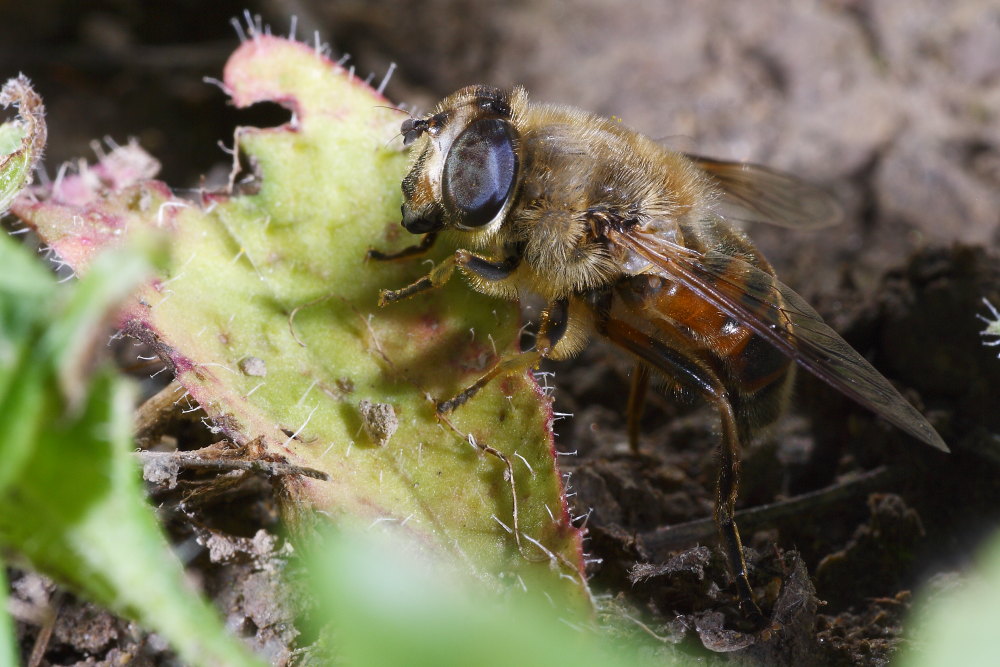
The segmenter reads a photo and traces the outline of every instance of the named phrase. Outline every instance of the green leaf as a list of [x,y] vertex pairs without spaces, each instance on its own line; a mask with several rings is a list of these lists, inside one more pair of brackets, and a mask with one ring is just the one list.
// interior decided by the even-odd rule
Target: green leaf
[[[259,34],[239,47],[225,68],[224,87],[238,106],[276,100],[293,111],[292,122],[277,128],[242,128],[236,133],[240,162],[254,176],[237,192],[206,194],[197,202],[178,199],[163,183],[144,179],[154,161],[133,145],[118,149],[90,169],[100,178],[64,177],[61,186],[74,194],[38,202],[20,201],[15,208],[76,271],[86,272],[97,249],[121,244],[126,230],[156,228],[170,233],[170,256],[165,269],[128,304],[122,322],[125,331],[153,343],[188,392],[185,399],[202,405],[222,433],[237,442],[259,444],[269,456],[325,472],[329,479],[283,478],[288,514],[315,507],[344,525],[391,527],[419,541],[427,550],[499,588],[542,587],[569,605],[589,610],[591,600],[583,579],[580,533],[570,524],[550,431],[551,403],[529,376],[514,376],[493,382],[445,423],[438,421],[430,398],[450,398],[516,346],[520,324],[517,306],[480,296],[457,279],[444,289],[377,311],[377,291],[405,285],[428,271],[422,263],[364,263],[367,247],[397,248],[406,243],[399,226],[400,181],[407,167],[398,136],[401,117],[373,90],[306,45]],[[398,421],[389,438],[368,435],[381,429],[366,421],[364,405],[374,405]],[[104,184],[88,193],[85,185],[96,180]],[[509,462],[485,452],[487,445]]]
[[94,351],[83,341],[103,343],[106,312],[149,271],[144,256],[121,251],[100,255],[85,278],[73,289],[57,289],[54,278],[42,269],[39,262],[5,236],[0,236],[0,266],[17,270],[21,278],[0,279],[0,352],[4,358],[0,371],[0,456],[4,462],[0,470],[0,543],[26,558],[33,566],[89,598],[164,635],[188,663],[202,665],[257,665],[243,646],[227,635],[211,606],[186,587],[182,568],[161,534],[153,512],[146,504],[138,470],[130,454],[134,389],[106,366],[88,374]]
[[20,124],[8,122],[0,125],[0,155],[7,156],[21,148],[24,139],[26,135],[24,128]]

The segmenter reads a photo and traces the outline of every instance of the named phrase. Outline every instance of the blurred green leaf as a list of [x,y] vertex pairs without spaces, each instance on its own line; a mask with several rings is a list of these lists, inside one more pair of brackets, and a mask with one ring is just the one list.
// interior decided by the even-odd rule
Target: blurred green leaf
[[6,601],[6,592],[8,589],[8,585],[5,568],[1,560],[0,563],[0,597],[0,665],[17,665],[13,627],[7,608]]
[[46,362],[37,363],[32,346],[44,328],[44,319],[56,296],[55,283],[50,273],[28,252],[19,248],[5,235],[0,235],[0,264],[6,269],[0,272],[0,406],[3,406],[5,418],[0,420],[0,490],[1,495],[10,482],[19,476],[20,469],[36,438],[38,429],[44,423],[41,417],[46,408],[45,388]]
[[104,344],[108,311],[149,272],[145,257],[122,250],[100,255],[79,285],[57,289],[54,278],[29,253],[5,236],[0,236],[0,265],[6,268],[0,281],[0,400],[0,456],[5,463],[0,469],[0,543],[27,559],[35,568],[110,609],[163,634],[190,665],[257,665],[243,646],[228,636],[213,609],[186,586],[182,570],[163,537],[153,513],[146,503],[138,469],[130,454],[134,396],[133,387],[104,365],[91,374],[95,346]]
[[[307,558],[321,604],[319,618],[333,625],[332,654],[340,662],[358,667],[393,665],[440,667],[535,665],[572,665],[576,667],[609,667],[646,665],[636,648],[612,641],[598,631],[589,616],[553,603],[542,589],[527,587],[520,596],[497,597],[484,589],[483,582],[459,576],[425,557],[419,546],[388,533],[347,531],[327,537]],[[663,658],[654,663],[664,665]]]
[[965,667],[994,667],[1000,660],[1000,637],[997,632],[1000,627],[1000,539],[995,539],[982,553],[975,568],[950,584],[949,589],[931,596],[923,594],[907,627],[908,643],[896,663],[904,667],[938,667],[942,665],[961,665]]

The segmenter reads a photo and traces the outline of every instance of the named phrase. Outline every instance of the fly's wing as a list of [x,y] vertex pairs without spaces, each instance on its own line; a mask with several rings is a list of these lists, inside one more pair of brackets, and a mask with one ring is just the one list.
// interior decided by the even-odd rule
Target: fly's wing
[[769,274],[740,259],[718,252],[701,253],[673,243],[653,234],[633,231],[608,231],[611,242],[642,257],[657,271],[682,284],[768,341],[803,367],[838,390],[918,439],[942,451],[949,451],[940,436],[919,412],[866,360],[829,326],[803,298]]
[[755,164],[715,160],[697,155],[685,154],[706,174],[722,194],[715,208],[721,216],[732,221],[764,223],[799,229],[815,229],[839,223],[843,216],[841,208],[833,198],[823,190],[788,174]]

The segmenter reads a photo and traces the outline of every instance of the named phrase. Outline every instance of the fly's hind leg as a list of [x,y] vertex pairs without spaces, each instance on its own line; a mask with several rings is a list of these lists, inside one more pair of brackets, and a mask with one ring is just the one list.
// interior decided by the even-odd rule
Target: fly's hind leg
[[715,519],[738,590],[742,611],[759,627],[766,625],[766,620],[753,598],[752,588],[749,584],[741,539],[735,519],[735,507],[738,495],[738,488],[741,459],[741,443],[737,422],[730,399],[723,391],[714,400],[719,410],[722,428],[722,443],[720,449],[720,459],[715,508]]
[[626,411],[627,429],[628,440],[630,448],[633,453],[639,453],[639,441],[641,429],[641,420],[645,406],[645,401],[650,379],[648,364],[637,362],[633,373]]
[[491,381],[497,377],[518,373],[534,368],[543,359],[550,355],[566,330],[568,322],[568,301],[564,299],[554,301],[543,311],[534,349],[513,354],[502,359],[492,368],[468,387],[452,398],[437,405],[437,411],[443,414],[453,410],[466,402]]
[[735,521],[735,506],[737,498],[741,448],[740,431],[730,398],[723,384],[716,374],[702,362],[678,351],[619,320],[613,319],[608,315],[609,309],[597,309],[596,329],[610,341],[633,354],[642,362],[678,381],[679,383],[696,391],[716,406],[720,416],[722,435],[720,450],[720,466],[715,507],[715,519],[730,569],[735,581],[742,611],[758,627],[763,628],[767,622],[755,601],[749,581],[739,531]]
[[[561,299],[553,302],[543,312],[536,344],[533,349],[503,358],[491,369],[468,387],[452,398],[438,403],[436,409],[439,414],[449,413],[469,400],[481,389],[496,377],[520,372],[535,367],[541,360],[549,355],[565,332],[568,324],[568,299]],[[501,261],[494,261],[460,248],[452,255],[435,266],[430,273],[411,284],[398,290],[383,290],[378,298],[380,307],[444,285],[452,276],[456,267],[483,280],[498,281],[509,278],[521,262],[521,254],[513,251]],[[412,256],[420,252],[420,246],[433,244],[432,234],[427,235],[421,244],[405,249],[394,255],[386,255],[377,251],[369,251],[369,257],[377,259],[394,259],[404,256]]]

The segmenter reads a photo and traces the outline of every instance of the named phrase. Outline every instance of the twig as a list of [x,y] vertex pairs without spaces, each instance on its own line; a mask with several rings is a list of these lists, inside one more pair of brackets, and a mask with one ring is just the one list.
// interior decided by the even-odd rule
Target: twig
[[62,596],[61,592],[57,591],[51,597],[45,613],[44,621],[40,627],[29,658],[27,663],[27,667],[39,667],[41,664],[51,639],[62,603]]
[[170,425],[180,422],[190,422],[198,419],[193,415],[184,413],[177,403],[179,399],[177,393],[182,386],[175,380],[141,404],[135,411],[135,438],[140,446],[145,446],[158,440],[160,435],[167,431]]
[[254,460],[227,458],[211,458],[188,452],[162,452],[140,451],[134,453],[137,459],[145,465],[166,461],[177,465],[181,468],[197,470],[210,470],[229,471],[238,470],[256,472],[270,476],[291,475],[298,475],[326,481],[330,480],[328,474],[315,469],[282,462],[275,462],[259,459]]
[[664,636],[658,634],[646,624],[638,619],[622,611],[621,616],[634,624],[651,637],[660,642],[665,644],[672,643],[670,639]]
[[[881,466],[840,483],[778,502],[738,511],[734,517],[743,530],[747,532],[758,526],[789,517],[806,515],[817,508],[862,495],[883,487],[893,479],[894,475],[886,466]],[[639,535],[641,544],[645,546],[653,560],[664,560],[668,553],[692,544],[707,542],[715,538],[718,529],[712,518],[706,518],[656,529]]]

